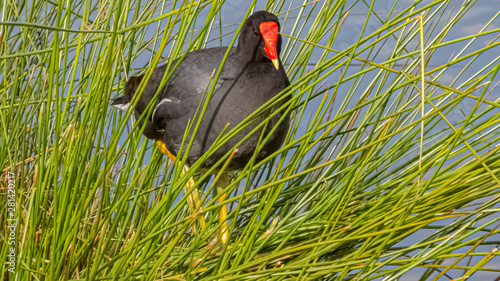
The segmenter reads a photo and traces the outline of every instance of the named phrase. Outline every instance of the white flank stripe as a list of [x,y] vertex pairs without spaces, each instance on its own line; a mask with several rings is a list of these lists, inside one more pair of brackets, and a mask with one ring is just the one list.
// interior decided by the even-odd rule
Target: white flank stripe
[[172,102],[173,101],[167,98],[165,98],[161,100],[155,108],[152,114],[152,118],[150,119],[154,120],[155,115],[158,108],[164,103],[168,102]]

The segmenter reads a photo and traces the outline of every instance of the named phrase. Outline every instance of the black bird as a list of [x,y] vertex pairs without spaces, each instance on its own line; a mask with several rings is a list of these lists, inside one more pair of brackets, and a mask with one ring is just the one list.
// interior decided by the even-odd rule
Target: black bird
[[[245,22],[241,30],[237,46],[232,49],[225,63],[196,135],[194,136],[193,145],[188,154],[187,165],[191,165],[207,151],[228,124],[227,133],[255,111],[278,94],[290,84],[279,57],[283,38],[278,34],[280,26],[277,16],[265,11],[258,11],[251,15]],[[156,141],[162,152],[173,159],[180,149],[188,121],[192,120],[198,107],[206,94],[214,69],[218,69],[227,50],[227,46],[193,51],[187,54],[160,92],[153,112],[146,120],[146,124],[143,134],[147,137]],[[290,122],[288,114],[281,123],[277,124],[285,112],[280,110],[266,125],[264,134],[268,137],[273,127],[278,126],[258,153],[256,161],[262,160],[280,148],[286,136]],[[201,164],[201,168],[210,168],[258,125],[268,117],[271,111],[258,117],[240,132],[228,141]],[[161,65],[154,70],[134,109],[135,114],[138,118],[147,107],[157,91],[168,65]],[[229,163],[228,169],[235,170],[242,169],[253,156],[262,131],[258,130],[239,146]],[[124,95],[114,100],[111,104],[121,109],[127,108],[144,76],[133,76],[126,82]],[[227,173],[218,181],[228,181]],[[289,98],[285,98],[276,107],[283,105]],[[225,208],[221,212],[219,219],[224,216]],[[188,135],[187,144],[192,135]],[[177,61],[173,61],[171,65],[175,65]]]
[[[227,133],[247,117],[289,85],[289,81],[279,58],[283,38],[278,33],[280,25],[277,16],[265,11],[259,11],[250,16],[242,27],[237,47],[232,49],[226,61],[196,135],[188,155],[187,164],[191,165],[208,150],[228,123]],[[147,123],[143,133],[147,138],[164,141],[171,158],[179,152],[188,120],[192,120],[201,101],[206,92],[214,70],[218,68],[227,50],[227,46],[191,51],[184,59],[159,94],[158,101]],[[164,75],[167,65],[162,65],[155,69],[134,109],[135,114],[138,118],[146,108],[156,92]],[[228,166],[229,169],[240,169],[245,166],[254,153],[261,132],[257,131],[239,146]],[[219,160],[253,129],[266,118],[265,113],[230,140],[203,163],[201,168],[209,168]],[[286,116],[257,156],[257,162],[276,151],[282,145],[289,126],[289,118]],[[131,77],[126,83],[124,96],[115,99],[111,104],[121,109],[126,109],[144,75]],[[265,133],[269,132],[282,116],[281,111],[267,124]]]

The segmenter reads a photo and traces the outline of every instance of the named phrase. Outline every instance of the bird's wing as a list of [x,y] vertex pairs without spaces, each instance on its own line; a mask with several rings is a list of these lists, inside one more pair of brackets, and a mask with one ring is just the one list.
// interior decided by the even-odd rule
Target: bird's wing
[[[167,147],[171,152],[176,153],[180,150],[186,128],[189,121],[193,122],[193,117],[200,106],[202,107],[206,97],[211,87],[214,86],[214,95],[219,90],[226,81],[232,79],[226,75],[221,75],[221,78],[214,82],[214,76],[222,60],[227,49],[225,46],[220,48],[213,48],[194,51],[187,55],[169,80],[167,85],[162,89],[161,98],[159,99],[152,115],[152,122],[157,130],[164,130],[164,141]],[[201,147],[195,137],[189,155],[193,159],[201,155]],[[189,133],[187,141],[192,140]]]

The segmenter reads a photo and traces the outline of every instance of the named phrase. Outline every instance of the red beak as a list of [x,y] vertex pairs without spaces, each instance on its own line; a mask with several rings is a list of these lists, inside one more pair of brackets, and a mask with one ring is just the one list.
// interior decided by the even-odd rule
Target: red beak
[[260,24],[259,28],[265,43],[265,51],[267,55],[272,62],[276,69],[279,69],[279,62],[276,49],[276,44],[277,44],[279,28],[276,22],[264,22]]

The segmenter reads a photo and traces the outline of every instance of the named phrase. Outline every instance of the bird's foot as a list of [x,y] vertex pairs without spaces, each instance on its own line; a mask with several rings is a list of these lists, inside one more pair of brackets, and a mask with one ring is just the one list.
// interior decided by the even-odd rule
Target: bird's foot
[[165,143],[161,140],[156,140],[156,144],[162,153],[166,155],[173,161],[175,161],[175,156],[170,153],[166,147]]

